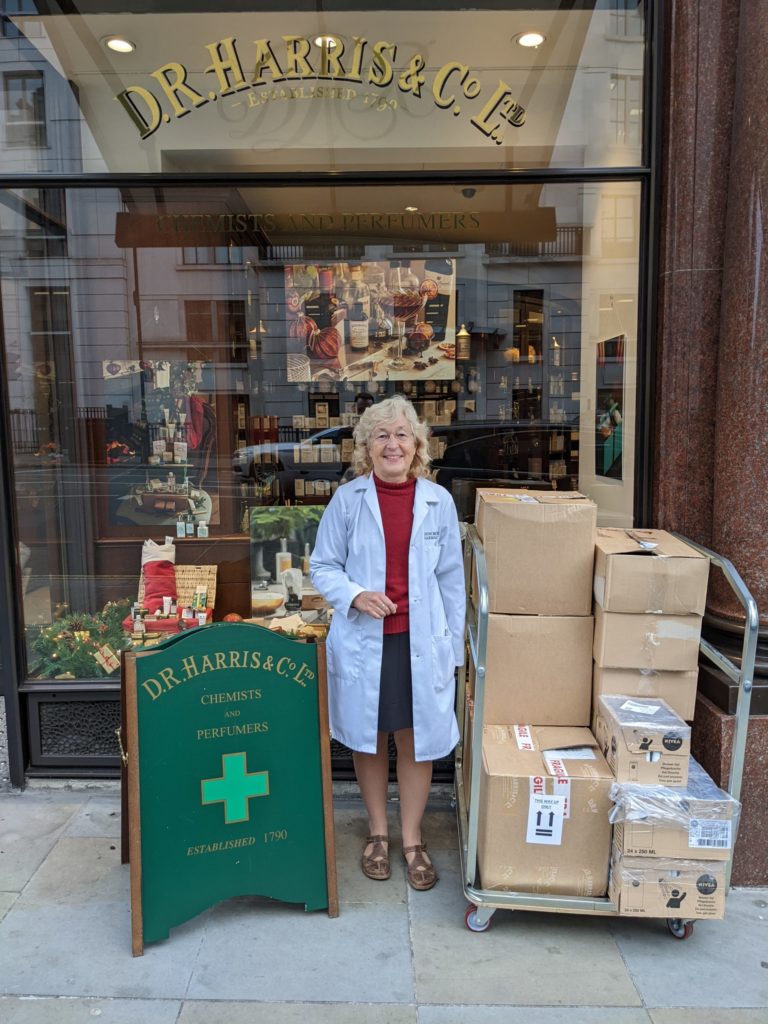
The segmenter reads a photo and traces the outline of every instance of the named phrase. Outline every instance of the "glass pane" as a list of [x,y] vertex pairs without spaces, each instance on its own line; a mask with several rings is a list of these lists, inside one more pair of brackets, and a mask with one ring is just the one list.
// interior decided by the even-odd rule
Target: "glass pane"
[[[181,172],[270,170],[429,169],[636,166],[642,161],[645,4],[636,0],[596,0],[592,3],[510,3],[507,9],[448,10],[431,3],[408,10],[343,9],[259,11],[256,30],[252,13],[214,9],[178,13],[120,14],[119,26],[133,51],[117,53],[106,46],[117,28],[113,13],[84,13],[69,17],[10,13],[8,24],[19,36],[2,55],[5,81],[6,138],[14,144],[0,155],[0,172]],[[537,46],[522,45],[533,31],[541,37]]]
[[[251,580],[273,578],[281,536],[298,566],[313,518],[352,471],[352,428],[366,406],[400,390],[430,424],[434,478],[451,492],[462,519],[472,519],[476,487],[489,482],[549,489],[577,489],[595,498],[605,524],[632,525],[635,440],[640,186],[625,183],[293,189],[73,190],[57,199],[67,256],[30,256],[27,239],[55,198],[0,192],[0,281],[28,670],[32,676],[69,679],[116,674],[114,656],[124,639],[121,621],[138,595],[143,542],[172,536],[179,565],[217,565],[216,615],[250,612]],[[184,253],[238,251],[241,265],[188,262]],[[287,506],[305,510],[295,522],[285,519]],[[260,522],[259,543],[249,537],[253,517]]]

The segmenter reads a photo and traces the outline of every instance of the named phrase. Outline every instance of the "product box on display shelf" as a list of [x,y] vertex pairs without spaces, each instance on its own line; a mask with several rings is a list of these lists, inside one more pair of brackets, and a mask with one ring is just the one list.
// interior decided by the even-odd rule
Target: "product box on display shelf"
[[607,612],[595,605],[594,661],[601,667],[643,669],[673,671],[689,671],[697,668],[702,620],[702,616],[694,615],[679,616],[644,614],[631,614]]
[[721,919],[725,916],[725,863],[718,861],[633,857],[623,856],[615,847],[612,856],[609,890],[610,899],[617,905],[620,916],[641,916],[650,918]]
[[594,550],[597,508],[594,502],[577,492],[543,492],[512,489],[501,490],[479,488],[476,494],[475,525],[484,545],[488,576],[489,610],[496,613],[524,615],[591,615]]
[[524,722],[535,725],[588,726],[590,713],[593,621],[592,616],[492,615],[488,615],[484,724],[508,724],[512,722]]
[[614,847],[622,856],[728,861],[733,854],[741,808],[740,803],[720,788],[694,759],[689,758],[688,783],[684,788],[644,785],[633,783],[615,783],[610,793],[614,804],[610,817],[614,827]]
[[595,732],[595,737],[617,781],[675,787],[683,787],[687,784],[691,737],[691,728],[661,699],[650,700],[624,695],[603,695],[599,698]]
[[493,725],[483,728],[483,742],[478,833],[478,860],[482,885],[485,889],[508,890],[557,895],[602,896],[606,894],[610,845],[610,789],[613,777],[589,729]]
[[595,600],[604,611],[624,613],[648,613],[674,615],[704,615],[709,571],[709,558],[666,531],[601,528],[597,530],[593,592]]
[[604,668],[594,663],[593,670],[592,697],[593,718],[596,717],[599,699],[602,694],[622,694],[646,698],[661,698],[683,719],[690,723],[693,719],[697,692],[698,670],[682,671],[670,671],[634,668],[624,669]]

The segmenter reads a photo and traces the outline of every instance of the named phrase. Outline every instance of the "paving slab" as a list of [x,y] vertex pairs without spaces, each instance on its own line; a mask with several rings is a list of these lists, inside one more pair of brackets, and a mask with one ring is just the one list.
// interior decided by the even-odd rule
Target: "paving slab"
[[90,902],[130,900],[129,866],[120,864],[119,843],[112,839],[62,836],[58,841],[46,860],[23,892],[23,905],[84,905]]
[[45,859],[61,833],[80,806],[80,800],[62,800],[57,796],[38,796],[28,798],[19,793],[0,794],[0,891],[20,892]]
[[202,938],[205,914],[173,930],[171,941],[149,945],[143,957],[132,958],[128,868],[119,864],[119,852],[113,840],[63,837],[0,923],[0,947],[3,951],[3,969],[0,978],[0,991],[6,994],[162,998],[183,998]]
[[483,1006],[471,1004],[459,1006],[442,1006],[420,1005],[418,1012],[418,1024],[650,1024],[650,1017],[644,1009],[634,1008],[569,1007],[565,1006],[545,1007]]
[[487,933],[473,934],[463,924],[467,902],[463,895],[457,854],[435,850],[434,860],[441,875],[438,889],[423,893],[409,892],[417,1003],[472,1003],[553,1006],[638,1006],[642,1004],[606,922],[593,917],[498,910]]
[[5,1024],[81,1024],[98,1019],[99,1024],[175,1024],[179,1012],[180,1002],[172,1000],[99,999],[85,999],[69,997],[0,997],[0,1019]]
[[696,921],[692,937],[681,942],[670,937],[662,920],[655,921],[632,918],[612,918],[611,928],[646,1008],[677,1007],[768,1007],[768,970],[764,965],[768,960],[768,915],[765,889],[737,889],[728,893],[725,921]]
[[177,1024],[216,1024],[221,1020],[226,1020],[226,1024],[288,1024],[380,1024],[417,1024],[417,1010],[413,1005],[359,1003],[331,1004],[314,1003],[236,1002],[227,1002],[224,1016],[222,1003],[206,1001],[186,1001]]
[[64,830],[64,835],[71,836],[120,838],[120,795],[106,795],[104,796],[92,796],[87,801],[74,815]]
[[323,912],[305,913],[302,907],[244,898],[229,901],[212,910],[186,998],[272,1001],[367,1002],[414,1003],[414,995],[406,907],[386,904],[343,904],[339,918],[331,919]]
[[14,892],[0,892],[0,920],[1,922],[8,911],[13,905],[18,897],[18,893]]
[[706,1007],[693,1009],[674,1008],[666,1009],[652,1009],[648,1011],[650,1019],[654,1024],[765,1024],[768,1014],[765,1008],[757,1009],[731,1009]]

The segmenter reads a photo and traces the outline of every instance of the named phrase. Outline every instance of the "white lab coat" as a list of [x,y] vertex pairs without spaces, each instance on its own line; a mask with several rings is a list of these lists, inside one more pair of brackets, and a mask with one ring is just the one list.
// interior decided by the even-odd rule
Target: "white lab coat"
[[[350,603],[362,591],[385,591],[386,570],[384,533],[373,475],[355,479],[341,486],[333,496],[321,520],[310,564],[312,582],[334,609],[327,645],[331,736],[354,750],[375,754],[377,743],[378,705],[383,639],[383,622],[353,608]],[[465,588],[462,552],[456,510],[448,490],[421,477],[416,482],[409,554],[409,619],[412,674],[415,760],[425,762],[449,755],[459,739],[454,709],[455,697],[454,670],[464,659]]]

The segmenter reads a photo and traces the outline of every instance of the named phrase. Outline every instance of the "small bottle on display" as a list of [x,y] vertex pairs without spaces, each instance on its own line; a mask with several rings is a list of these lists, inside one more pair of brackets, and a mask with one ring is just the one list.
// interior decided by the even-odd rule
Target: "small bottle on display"
[[276,567],[275,578],[279,583],[282,572],[292,567],[292,556],[287,547],[287,538],[280,538],[280,549],[276,554]]
[[355,302],[351,310],[349,321],[349,345],[352,350],[356,352],[367,352],[369,345],[369,318],[361,302]]
[[304,553],[302,559],[302,571],[303,575],[308,577],[310,573],[310,546],[308,542],[304,545]]

